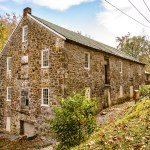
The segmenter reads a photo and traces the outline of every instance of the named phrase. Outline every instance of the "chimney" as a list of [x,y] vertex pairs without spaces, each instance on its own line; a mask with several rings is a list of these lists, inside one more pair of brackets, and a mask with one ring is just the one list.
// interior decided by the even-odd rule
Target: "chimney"
[[27,16],[28,12],[30,15],[32,10],[30,9],[32,8],[27,7],[23,10],[23,15],[24,17]]

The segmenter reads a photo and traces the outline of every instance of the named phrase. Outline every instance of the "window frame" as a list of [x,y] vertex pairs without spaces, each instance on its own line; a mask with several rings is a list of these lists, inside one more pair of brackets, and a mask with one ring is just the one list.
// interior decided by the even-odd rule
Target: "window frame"
[[[41,98],[42,102],[41,100],[41,106],[44,106],[49,107],[49,88],[42,88],[41,93]],[[44,97],[42,96],[44,96],[43,93],[43,92],[45,89],[48,90],[48,104],[44,104]]]
[[[7,71],[10,72],[12,70],[12,57],[7,57]],[[11,65],[11,68],[8,67]],[[11,61],[10,61],[11,60]],[[11,63],[10,62],[11,62]]]
[[28,56],[29,55],[24,55],[22,56],[21,57],[21,64],[24,65],[24,64],[28,64],[29,59]]
[[124,96],[124,94],[123,85],[120,85],[119,90],[119,98],[123,98]]
[[[22,42],[27,42],[28,38],[25,39],[25,36],[29,36],[28,35],[28,25],[26,25],[22,27]],[[27,34],[25,35],[25,30],[27,27]]]
[[[6,101],[11,101],[12,97],[11,91],[11,87],[9,86],[8,85],[7,90]],[[9,95],[9,93],[10,94],[10,98]],[[9,92],[10,89],[10,93]]]
[[[47,48],[48,49],[43,49],[41,52],[41,68],[49,68],[49,49]],[[48,51],[48,65],[46,66],[43,65],[44,61],[43,56],[44,51],[45,52]]]
[[[11,117],[8,117],[7,115],[6,120],[6,131],[10,132],[11,130]],[[8,124],[8,122],[9,122],[9,123]],[[9,125],[9,126],[8,127],[8,125]]]
[[120,61],[120,74],[124,73],[123,72],[123,63],[124,62]]
[[[89,52],[85,52],[84,55],[84,68],[88,70],[90,70],[90,53]],[[88,58],[87,64],[88,62],[88,67],[85,66],[86,60],[85,61],[85,57],[86,53],[88,55],[87,59]]]
[[85,90],[85,95],[88,101],[92,100],[91,99],[91,88],[90,87],[86,87]]
[[[27,88],[21,88],[20,95],[20,100],[21,106],[29,107],[29,103],[30,99],[29,98],[30,98],[29,93],[29,89]],[[28,98],[28,102],[26,101],[27,99],[25,99],[24,104],[26,105],[23,105],[23,103],[22,98],[25,97],[27,97]],[[22,95],[23,90],[24,92],[28,92],[28,95],[26,96],[24,95],[23,97]]]

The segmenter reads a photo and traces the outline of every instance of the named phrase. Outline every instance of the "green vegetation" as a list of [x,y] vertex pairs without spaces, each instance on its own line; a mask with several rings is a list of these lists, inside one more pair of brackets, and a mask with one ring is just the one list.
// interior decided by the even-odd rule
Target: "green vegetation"
[[71,149],[74,150],[114,150],[118,149],[125,150],[135,149],[136,150],[141,149],[146,150],[150,149],[150,104],[150,100],[145,100],[143,101],[138,103],[129,109],[128,110],[124,116],[116,121],[117,122],[112,122],[102,126],[99,128],[92,135],[89,140],[74,148]]
[[95,98],[89,101],[88,101],[86,97],[76,93],[73,93],[73,94],[65,99],[63,98],[60,99],[60,105],[55,107],[54,111],[56,115],[54,119],[50,120],[50,124],[52,129],[56,134],[56,137],[60,143],[57,149],[68,149],[71,147],[78,145],[86,139],[94,131],[96,124],[95,118],[96,106],[97,106]]
[[13,13],[14,14],[10,14],[6,13],[5,15],[0,15],[0,53],[2,49],[8,38],[11,33],[15,28],[17,24],[17,21],[19,17],[18,17]]
[[131,36],[131,35],[129,32],[127,35],[115,38],[118,43],[117,49],[118,48],[123,51],[134,57],[138,59],[142,62],[146,64],[147,64],[145,68],[148,71],[150,71],[150,50],[149,52],[150,46],[149,37],[147,36]]
[[144,85],[140,86],[140,94],[143,96],[148,95],[146,94],[150,93],[150,85]]

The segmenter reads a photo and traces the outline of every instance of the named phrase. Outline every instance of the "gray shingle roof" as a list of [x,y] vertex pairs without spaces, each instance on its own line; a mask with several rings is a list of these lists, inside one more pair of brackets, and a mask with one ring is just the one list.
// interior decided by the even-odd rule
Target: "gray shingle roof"
[[65,37],[65,38],[70,40],[81,44],[95,49],[98,50],[114,55],[122,58],[126,59],[136,62],[143,64],[141,62],[128,54],[122,51],[107,45],[102,43],[89,38],[84,36],[80,34],[69,30],[54,24],[42,19],[35,16],[31,15],[33,17],[37,20],[39,21],[48,27],[55,31],[61,35]]

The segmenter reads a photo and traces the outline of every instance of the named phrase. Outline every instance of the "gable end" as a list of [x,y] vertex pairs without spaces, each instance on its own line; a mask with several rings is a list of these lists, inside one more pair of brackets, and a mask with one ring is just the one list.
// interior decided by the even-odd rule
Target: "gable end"
[[44,24],[33,17],[29,14],[26,15],[28,16],[39,24],[43,26],[45,28],[57,35],[61,38],[65,40],[66,40],[66,38],[54,30],[49,27],[48,27]]

